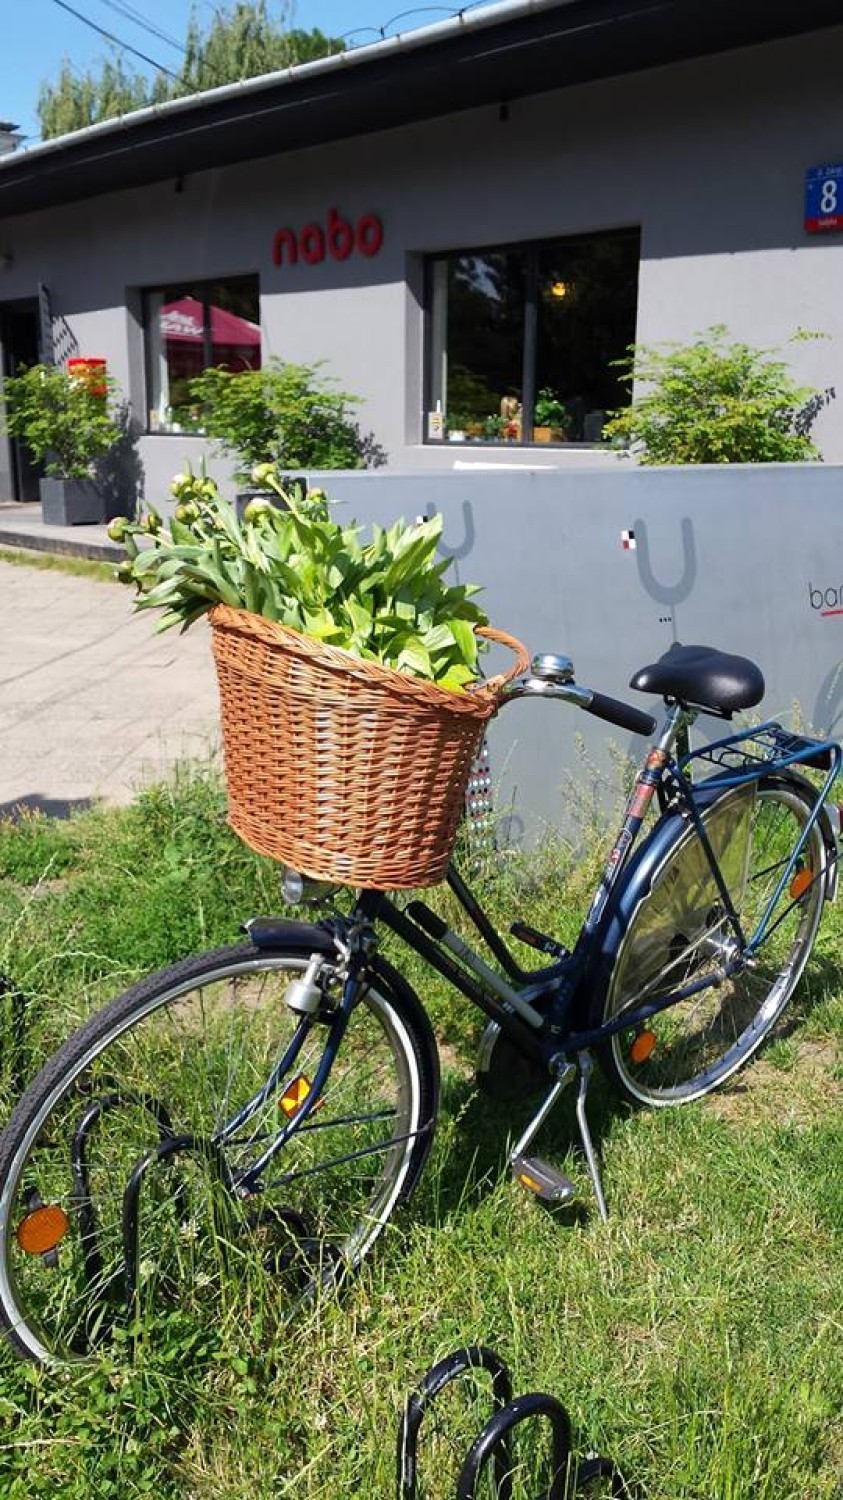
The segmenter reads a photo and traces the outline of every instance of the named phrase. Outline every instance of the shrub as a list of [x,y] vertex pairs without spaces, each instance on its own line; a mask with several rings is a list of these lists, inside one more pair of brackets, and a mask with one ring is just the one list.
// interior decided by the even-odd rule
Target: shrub
[[[629,407],[612,413],[604,429],[604,438],[629,445],[638,459],[644,465],[783,462],[817,459],[821,456],[809,432],[821,409],[835,393],[798,385],[788,373],[785,362],[773,357],[778,351],[728,341],[725,327],[717,325],[688,345],[633,346],[625,359],[616,362],[630,383],[645,387]],[[800,332],[796,339],[819,336]]]
[[[65,479],[89,479],[98,460],[117,444],[122,435],[120,424],[112,409],[117,387],[109,377],[99,377],[99,388],[89,381],[52,365],[35,365],[18,376],[7,378],[3,384],[6,429],[10,435],[23,440],[49,476]],[[101,394],[103,381],[106,394]]]
[[253,466],[270,462],[287,472],[299,469],[328,469],[373,467],[385,462],[385,455],[371,435],[362,434],[350,411],[359,399],[317,380],[318,367],[273,361],[261,370],[234,373],[220,368],[209,369],[190,382],[190,399],[201,407],[203,428],[221,450],[237,459],[236,478],[247,483]]

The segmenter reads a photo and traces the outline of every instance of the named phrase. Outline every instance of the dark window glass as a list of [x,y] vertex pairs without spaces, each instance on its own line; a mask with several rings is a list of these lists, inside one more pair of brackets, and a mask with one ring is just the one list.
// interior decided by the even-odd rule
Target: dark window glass
[[635,338],[640,233],[631,229],[498,250],[456,253],[431,262],[430,399],[426,436],[465,440],[532,442],[598,442],[607,411],[629,400],[614,366]]
[[200,414],[190,401],[188,382],[208,367],[223,367],[235,371],[261,368],[258,277],[250,276],[200,283],[177,283],[146,292],[145,315],[150,431],[200,431]]
[[490,418],[497,420],[508,407],[514,415],[522,382],[524,331],[524,255],[519,252],[495,252],[457,257],[448,262],[446,374],[446,410],[450,433],[461,431],[467,436],[486,436]]

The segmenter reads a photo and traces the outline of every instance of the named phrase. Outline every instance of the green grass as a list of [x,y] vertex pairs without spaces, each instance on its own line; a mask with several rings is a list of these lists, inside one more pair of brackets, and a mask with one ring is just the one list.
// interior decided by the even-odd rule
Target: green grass
[[[507,1139],[524,1124],[526,1107],[505,1108],[476,1093],[471,1068],[479,1027],[475,1015],[416,963],[406,966],[445,1043],[443,1105],[436,1145],[416,1197],[351,1287],[284,1327],[270,1301],[231,1285],[222,1315],[167,1315],[131,1363],[114,1356],[81,1370],[34,1370],[0,1350],[0,1496],[14,1500],[40,1493],[65,1500],[155,1495],[156,1500],[393,1500],[394,1443],[403,1397],[432,1362],[462,1343],[489,1343],[508,1361],[518,1390],[543,1389],[559,1395],[571,1411],[577,1447],[613,1454],[647,1500],[840,1500],[843,1469],[843,1174],[841,916],[828,910],[810,969],[770,1046],[725,1092],[679,1111],[631,1113],[599,1087],[594,1113],[611,1219],[598,1222],[573,1138],[572,1101],[567,1100],[536,1145],[582,1188],[577,1209],[552,1213],[522,1194],[506,1175]],[[274,867],[247,852],[225,826],[220,789],[203,770],[184,770],[171,787],[152,789],[129,809],[88,811],[59,824],[35,815],[0,828],[0,968],[12,973],[27,995],[29,1024],[23,1070],[29,1073],[88,1010],[148,970],[198,948],[236,939],[243,917],[279,907]],[[593,853],[576,860],[558,850],[528,862],[501,860],[484,880],[484,893],[502,922],[520,891],[519,913],[570,936],[566,906],[582,909],[597,861]],[[422,1492],[428,1500],[451,1500],[455,1487],[452,1451],[442,1439],[422,1445]],[[445,1403],[453,1431],[467,1437],[487,1413],[456,1394]],[[15,1057],[0,1048],[4,1108],[15,1093]],[[533,1470],[515,1494],[534,1500],[542,1484]]]
[[93,560],[84,557],[42,552],[34,549],[14,549],[0,546],[0,561],[14,566],[27,567],[90,578],[98,581],[115,582],[115,564]]

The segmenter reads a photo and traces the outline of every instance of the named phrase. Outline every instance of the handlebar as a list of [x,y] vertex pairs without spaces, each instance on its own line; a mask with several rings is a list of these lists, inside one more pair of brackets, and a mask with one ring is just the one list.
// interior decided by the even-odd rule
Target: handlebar
[[532,675],[515,680],[501,695],[504,703],[525,697],[543,697],[569,702],[591,714],[629,732],[651,737],[656,729],[656,719],[632,706],[577,684],[570,678],[564,680]]
[[583,705],[586,711],[632,733],[650,737],[656,729],[656,721],[653,716],[623,702],[594,691],[589,705]]

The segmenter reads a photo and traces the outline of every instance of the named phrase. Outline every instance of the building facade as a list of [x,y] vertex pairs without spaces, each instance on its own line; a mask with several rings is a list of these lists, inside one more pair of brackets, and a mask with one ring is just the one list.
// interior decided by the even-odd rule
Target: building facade
[[[716,325],[753,344],[781,348],[794,376],[822,390],[843,385],[843,215],[836,225],[836,163],[843,161],[843,25],[832,25],[835,7],[808,0],[795,20],[792,5],[735,3],[646,5],[640,0],[509,0],[476,13],[473,27],[456,20],[352,54],[128,117],[0,160],[0,351],[6,375],[40,357],[102,357],[131,404],[146,495],[159,500],[170,475],[208,450],[188,379],[210,363],[251,369],[274,358],[312,363],[360,399],[359,418],[400,470],[488,464],[548,467],[618,464],[600,436],[606,412],[626,398],[614,363],[632,341],[686,340]],[[33,475],[8,440],[0,438],[0,499],[33,498]],[[826,460],[843,462],[843,398],[825,407],[814,432]],[[823,337],[788,344],[798,329]]]

